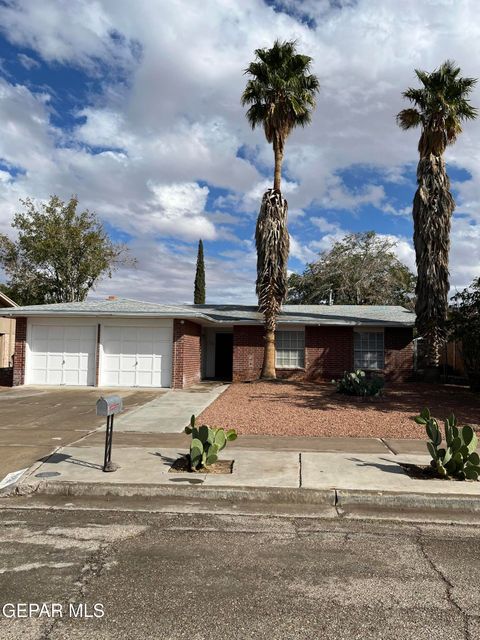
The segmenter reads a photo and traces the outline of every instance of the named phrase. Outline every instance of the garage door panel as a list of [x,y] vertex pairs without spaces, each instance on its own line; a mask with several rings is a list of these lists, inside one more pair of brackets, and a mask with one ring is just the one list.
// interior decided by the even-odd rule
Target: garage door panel
[[113,358],[115,354],[119,354],[121,352],[122,348],[122,342],[119,340],[111,340],[113,341],[108,340],[103,342],[103,346],[104,352],[107,355],[111,355]]
[[136,382],[136,372],[132,370],[133,371],[121,371],[119,374],[119,386],[140,386]]
[[119,371],[121,367],[120,362],[121,360],[120,355],[113,355],[107,354],[109,355],[105,355],[104,362],[104,371],[107,372]]
[[58,370],[56,371],[47,371],[46,378],[45,382],[38,382],[38,384],[57,385],[59,386],[66,383],[63,383],[63,375],[62,371]]
[[31,363],[32,370],[33,369],[41,369],[45,370],[47,367],[48,357],[46,353],[40,353],[36,354],[32,354]]
[[55,336],[55,338],[48,341],[46,351],[52,353],[58,354],[61,356],[66,348],[68,348],[63,339],[58,339],[58,336]]
[[64,325],[60,324],[50,325],[32,324],[29,333],[29,356],[27,364],[27,381],[32,384],[63,385],[93,385],[95,381],[96,333],[96,325]]
[[114,386],[118,385],[123,386],[169,387],[171,383],[172,333],[171,327],[138,327],[134,326],[114,327],[105,326],[102,332],[103,351],[102,384]]

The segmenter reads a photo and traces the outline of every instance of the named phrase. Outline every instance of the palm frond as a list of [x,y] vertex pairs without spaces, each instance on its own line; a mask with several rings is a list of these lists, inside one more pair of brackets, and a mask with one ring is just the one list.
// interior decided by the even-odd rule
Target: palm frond
[[312,58],[306,55],[297,53],[295,41],[281,41],[277,39],[271,48],[256,49],[255,58],[244,71],[250,77],[240,100],[243,106],[249,105],[246,116],[252,127],[263,124],[267,139],[270,143],[276,136],[286,137],[295,126],[304,126],[310,121],[311,113],[316,105],[315,96],[320,87],[318,79],[315,75],[310,73]]
[[402,129],[406,130],[417,127],[422,124],[422,117],[419,111],[412,108],[401,110],[396,117],[397,123]]
[[409,129],[421,124],[425,128],[431,128],[432,135],[426,137],[438,144],[440,139],[437,135],[433,135],[433,131],[439,131],[442,127],[444,142],[436,149],[441,149],[446,144],[452,144],[461,131],[461,121],[476,119],[479,110],[471,105],[468,98],[478,79],[469,77],[460,77],[461,69],[451,60],[446,60],[439,68],[430,73],[419,69],[415,70],[416,75],[422,85],[420,88],[409,88],[401,95],[415,105],[415,109],[406,109],[397,114],[397,123],[403,129]]

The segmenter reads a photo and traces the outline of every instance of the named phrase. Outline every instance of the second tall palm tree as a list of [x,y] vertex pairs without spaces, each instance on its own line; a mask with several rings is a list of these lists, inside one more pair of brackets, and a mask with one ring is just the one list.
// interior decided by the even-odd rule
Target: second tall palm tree
[[276,319],[287,294],[287,267],[289,248],[289,237],[287,227],[287,203],[281,193],[281,175],[285,141],[294,127],[307,125],[311,119],[311,114],[315,106],[315,95],[319,88],[318,78],[309,72],[312,60],[309,56],[297,53],[296,42],[281,42],[276,40],[272,48],[255,50],[255,59],[244,72],[250,76],[242,97],[242,105],[249,105],[246,116],[252,127],[263,126],[267,141],[273,145],[275,163],[273,188],[264,194],[257,222],[255,238],[257,251],[257,275],[256,288],[259,310],[265,317],[265,343],[262,378],[275,378],[275,339]]
[[409,88],[402,94],[415,106],[402,110],[396,118],[401,129],[421,128],[418,150],[420,156],[417,169],[417,188],[413,204],[414,240],[418,276],[416,290],[416,323],[419,334],[425,340],[426,364],[428,369],[438,369],[441,345],[446,341],[446,326],[448,307],[449,279],[449,257],[451,218],[455,205],[450,189],[450,184],[443,155],[447,146],[453,144],[462,130],[461,122],[477,117],[477,110],[469,104],[468,97],[477,79],[460,77],[460,70],[452,61],[447,61],[436,70],[430,73],[418,70],[414,71],[422,85],[418,88]]

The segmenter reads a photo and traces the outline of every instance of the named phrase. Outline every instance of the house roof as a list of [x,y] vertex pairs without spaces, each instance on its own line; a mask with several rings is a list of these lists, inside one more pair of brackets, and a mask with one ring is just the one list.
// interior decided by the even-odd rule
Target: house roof
[[[146,317],[175,318],[197,320],[206,324],[257,324],[262,322],[262,316],[255,306],[233,305],[165,305],[122,298],[106,300],[27,306],[8,310],[5,315],[17,316],[114,317]],[[410,327],[414,325],[415,317],[413,313],[400,306],[357,305],[284,305],[277,321],[283,324],[333,325],[382,325]]]
[[4,307],[10,308],[17,307],[17,304],[7,296],[7,295],[0,291],[0,308],[6,308]]

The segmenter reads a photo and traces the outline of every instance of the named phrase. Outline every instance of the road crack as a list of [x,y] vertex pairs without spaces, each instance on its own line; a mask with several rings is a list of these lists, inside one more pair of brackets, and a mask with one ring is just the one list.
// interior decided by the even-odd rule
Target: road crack
[[[71,604],[75,604],[85,599],[88,586],[93,580],[101,575],[105,567],[113,545],[108,543],[102,545],[88,556],[85,561],[76,580],[74,582],[75,587],[69,597],[65,596],[62,606],[62,611],[68,611]],[[63,618],[59,617],[55,617],[48,621],[46,623],[40,634],[39,640],[50,640],[54,631],[62,622]]]
[[466,612],[457,602],[453,594],[454,586],[448,577],[429,554],[426,548],[425,541],[422,531],[417,527],[417,535],[415,539],[421,553],[425,560],[444,585],[446,594],[447,601],[451,607],[457,611],[461,615],[463,622],[463,631],[465,640],[473,640],[469,629],[469,620],[477,617]]

